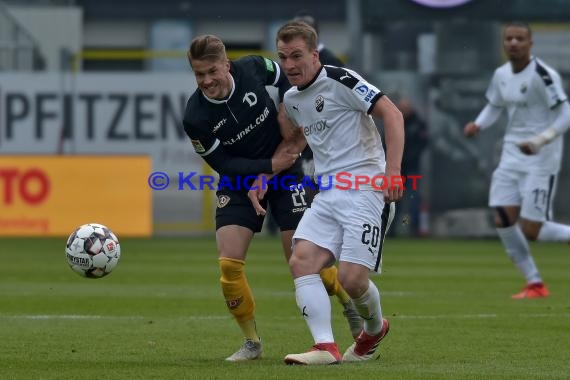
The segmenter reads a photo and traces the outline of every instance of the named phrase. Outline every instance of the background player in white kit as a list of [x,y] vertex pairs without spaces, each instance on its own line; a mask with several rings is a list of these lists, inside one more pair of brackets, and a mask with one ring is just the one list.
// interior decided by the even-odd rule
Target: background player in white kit
[[[333,188],[321,191],[303,217],[293,238],[293,254],[289,263],[295,284],[297,303],[309,327],[315,343],[310,352],[286,355],[286,364],[334,364],[343,361],[358,361],[370,359],[389,329],[388,321],[382,318],[379,290],[368,278],[371,271],[380,272],[384,237],[393,217],[394,203],[402,197],[404,191],[398,186],[388,186],[384,192],[362,185],[357,190],[354,182],[348,191],[334,188],[335,174],[343,172],[371,177],[385,173],[386,177],[399,176],[404,142],[403,116],[397,108],[382,92],[349,69],[321,65],[317,49],[317,35],[313,28],[302,22],[293,21],[283,26],[277,33],[277,49],[282,67],[293,87],[285,93],[284,102],[287,114],[298,127],[294,129],[300,141],[299,152],[303,147],[306,139],[314,153],[315,174],[324,179],[333,177]],[[324,286],[318,274],[321,269],[333,263],[335,259],[339,261],[339,280],[352,299],[359,313],[364,318],[364,329],[342,358],[334,339],[331,324],[331,305]],[[379,133],[370,115],[383,119],[387,146],[387,162]],[[259,213],[265,211],[259,207],[256,192],[250,192],[250,198]],[[328,188],[326,181],[322,187]]]
[[526,278],[527,284],[521,292],[513,295],[513,299],[546,297],[550,294],[544,284],[531,254],[527,240],[554,241],[570,242],[570,226],[552,222],[552,205],[562,154],[563,142],[562,135],[570,125],[570,109],[559,74],[540,60],[531,56],[532,32],[527,24],[515,22],[507,25],[504,34],[504,49],[509,61],[496,70],[486,94],[488,103],[474,122],[469,122],[464,129],[465,136],[471,137],[495,123],[503,110],[507,110],[508,120],[500,162],[492,177],[489,199],[489,206],[495,209],[495,222],[499,236],[509,256]]

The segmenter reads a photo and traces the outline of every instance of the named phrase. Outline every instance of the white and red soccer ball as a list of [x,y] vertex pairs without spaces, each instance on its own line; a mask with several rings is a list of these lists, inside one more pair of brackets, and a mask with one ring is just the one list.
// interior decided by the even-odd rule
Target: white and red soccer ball
[[110,229],[103,225],[94,223],[81,225],[69,236],[66,246],[66,255],[67,261],[72,270],[82,276],[90,278],[100,278],[106,276],[116,267],[121,255],[120,245],[117,237]]

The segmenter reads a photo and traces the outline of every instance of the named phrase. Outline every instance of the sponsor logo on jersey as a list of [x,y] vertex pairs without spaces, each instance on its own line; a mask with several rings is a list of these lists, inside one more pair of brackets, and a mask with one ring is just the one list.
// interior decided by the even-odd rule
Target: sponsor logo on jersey
[[274,68],[273,63],[272,61],[266,58],[264,58],[265,63],[267,71],[272,72],[274,72]]
[[269,115],[270,112],[268,107],[265,107],[262,113],[257,116],[254,123],[251,123],[234,137],[228,140],[221,142],[225,145],[232,145],[240,140],[265,121]]
[[521,84],[520,91],[520,92],[524,94],[524,92],[525,94],[527,90],[527,86],[526,82],[524,82]]
[[307,136],[314,133],[319,133],[324,131],[329,128],[331,127],[328,125],[326,120],[319,120],[312,124],[303,128],[303,132],[305,136]]
[[292,106],[292,108],[298,112],[300,112],[298,106],[299,108],[299,104],[295,105],[297,106]]
[[364,101],[369,102],[376,94],[376,92],[375,91],[371,89],[366,96],[365,95]]
[[368,93],[369,89],[366,85],[363,84],[355,88],[356,93],[362,96],[364,96]]
[[225,119],[220,120],[214,127],[212,131],[214,133],[222,126],[227,122],[227,118],[223,118]]
[[347,70],[339,67],[329,66],[325,65],[326,69],[325,70],[328,77],[351,89],[353,89],[359,83],[359,79],[357,78]]
[[203,153],[206,151],[204,147],[198,139],[191,139],[191,142],[193,146],[196,153]]
[[317,111],[317,112],[321,112],[323,110],[324,106],[324,99],[321,95],[317,95],[319,96],[315,99],[315,107]]
[[339,77],[339,80],[342,81],[346,79],[350,79],[352,77],[348,72],[344,72],[346,73],[343,76]]
[[217,208],[222,208],[226,206],[229,202],[231,198],[229,196],[225,195],[219,195],[217,199]]

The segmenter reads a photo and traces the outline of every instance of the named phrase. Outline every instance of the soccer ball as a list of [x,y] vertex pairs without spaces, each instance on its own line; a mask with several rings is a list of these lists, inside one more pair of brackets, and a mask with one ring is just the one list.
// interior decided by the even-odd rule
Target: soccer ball
[[94,223],[79,226],[68,238],[65,250],[67,261],[72,270],[82,276],[90,278],[100,278],[106,276],[116,267],[121,255],[120,245],[117,237],[110,229],[103,225]]

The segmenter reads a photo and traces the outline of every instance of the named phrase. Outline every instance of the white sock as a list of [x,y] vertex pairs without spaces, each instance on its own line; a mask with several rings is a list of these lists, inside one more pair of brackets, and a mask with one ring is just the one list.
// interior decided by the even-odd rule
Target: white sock
[[296,298],[297,304],[309,328],[315,343],[330,343],[334,341],[331,323],[331,306],[329,297],[320,277],[319,274],[313,274],[300,277],[294,280],[296,291]]
[[570,226],[553,222],[547,221],[543,223],[538,236],[538,240],[545,241],[570,242]]
[[526,278],[527,283],[531,283],[542,282],[541,277],[531,254],[529,245],[519,225],[517,224],[506,228],[497,228],[498,234],[506,250],[508,255],[514,263]]
[[360,315],[364,320],[364,329],[367,334],[372,335],[378,335],[382,328],[382,314],[379,291],[373,282],[369,280],[369,286],[362,296],[356,299],[353,299],[354,304]]

